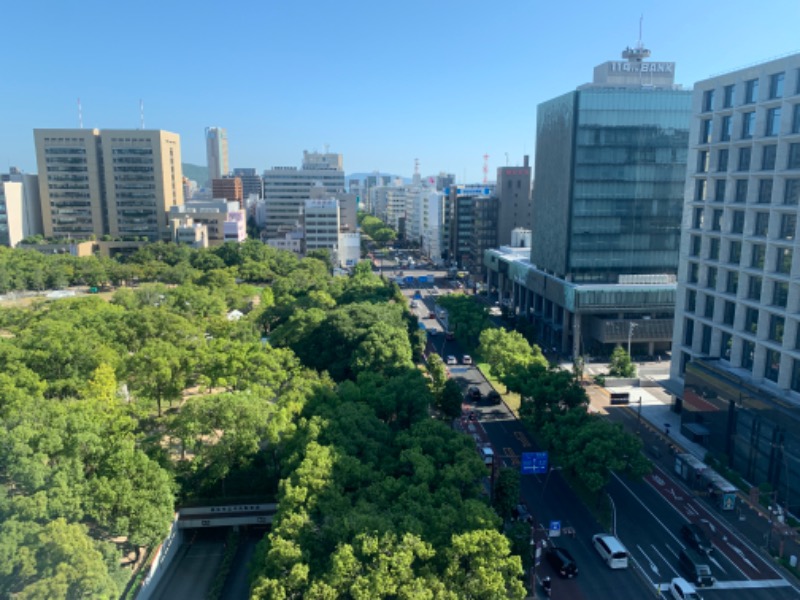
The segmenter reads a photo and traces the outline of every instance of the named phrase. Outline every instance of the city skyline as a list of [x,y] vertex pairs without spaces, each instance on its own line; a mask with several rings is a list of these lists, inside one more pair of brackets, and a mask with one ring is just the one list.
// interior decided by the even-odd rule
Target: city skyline
[[[481,181],[484,154],[489,154],[489,180],[495,179],[496,167],[522,164],[524,154],[534,156],[537,104],[591,80],[593,66],[619,58],[623,48],[638,43],[640,15],[644,15],[642,43],[653,52],[651,60],[676,62],[676,82],[689,89],[699,80],[796,51],[798,46],[791,25],[800,14],[798,3],[780,0],[767,11],[741,0],[727,3],[724,11],[683,1],[669,4],[630,1],[565,10],[559,6],[512,0],[500,6],[446,1],[431,6],[415,0],[404,4],[402,13],[356,2],[335,6],[320,2],[275,6],[244,3],[237,11],[214,18],[217,6],[205,2],[165,4],[143,1],[134,12],[114,11],[94,0],[79,7],[52,4],[44,11],[35,2],[6,8],[6,47],[18,49],[7,67],[7,93],[0,98],[0,113],[5,116],[0,152],[4,170],[11,166],[35,173],[34,129],[79,127],[78,98],[84,128],[131,128],[162,129],[180,134],[184,162],[205,165],[205,127],[218,126],[228,130],[231,167],[251,167],[260,172],[275,166],[299,166],[302,150],[342,153],[346,173],[376,171],[410,176],[417,157],[423,175],[452,171],[460,183]],[[91,37],[64,36],[90,22]],[[219,35],[221,19],[229,23],[224,36]],[[239,83],[219,85],[226,78]]]

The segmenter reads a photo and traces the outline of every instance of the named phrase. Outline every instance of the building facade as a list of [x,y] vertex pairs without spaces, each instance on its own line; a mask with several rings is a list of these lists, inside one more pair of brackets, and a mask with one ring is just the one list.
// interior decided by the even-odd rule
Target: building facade
[[529,164],[529,157],[525,154],[522,166],[515,166],[499,167],[497,171],[496,192],[498,199],[497,234],[497,245],[502,246],[509,245],[511,241],[511,232],[516,228],[523,228],[530,229],[532,224],[531,186],[532,180],[532,170]]
[[796,511],[800,506],[800,354],[800,266],[797,243],[797,220],[800,203],[800,54],[794,55],[702,81],[695,85],[681,247],[671,378],[683,387],[682,422],[712,453],[723,457],[753,485],[768,483],[777,491],[780,501]]
[[217,127],[207,127],[205,131],[207,162],[209,188],[213,181],[229,174],[228,141],[226,129]]
[[345,192],[345,179],[342,154],[330,154],[311,153],[304,151],[302,168],[290,167],[275,167],[263,173],[265,209],[265,220],[264,229],[266,238],[283,238],[286,233],[301,228],[305,201],[311,198],[311,189],[317,184],[323,187],[326,193],[332,195]]
[[234,168],[232,176],[240,178],[242,185],[244,198],[247,199],[252,196],[255,196],[259,199],[263,199],[263,182],[262,178],[257,172],[255,168]]
[[593,82],[539,105],[537,116],[537,145],[532,213],[531,271],[526,274],[522,302],[527,315],[535,322],[540,341],[567,355],[609,354],[616,345],[631,341],[631,353],[652,355],[670,349],[683,194],[691,110],[691,93],[674,84],[674,63],[644,62],[650,52],[641,47],[623,51],[624,61],[609,61],[596,67]]
[[12,166],[7,174],[0,174],[0,244],[14,247],[21,241],[32,236],[43,234],[38,176],[34,174],[26,174]]
[[196,244],[196,234],[190,235],[187,228],[198,229],[198,225],[205,226],[203,244],[210,246],[222,245],[226,242],[243,242],[246,238],[246,215],[237,202],[228,202],[224,200],[193,200],[183,205],[172,207],[169,215],[172,241],[185,241],[190,239],[192,244]]
[[37,159],[43,231],[46,237],[69,237],[83,239],[92,236],[146,237],[150,240],[169,239],[170,231],[167,215],[171,207],[183,204],[180,138],[176,133],[158,130],[38,129],[34,131]]
[[215,199],[223,199],[229,202],[235,202],[239,203],[240,207],[244,207],[244,193],[241,178],[229,176],[218,179],[212,179],[212,197]]

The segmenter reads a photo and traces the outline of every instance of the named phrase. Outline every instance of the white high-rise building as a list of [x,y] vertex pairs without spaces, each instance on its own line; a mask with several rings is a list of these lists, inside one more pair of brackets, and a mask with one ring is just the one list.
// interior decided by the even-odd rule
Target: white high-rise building
[[43,229],[39,191],[38,175],[23,173],[12,166],[9,173],[0,175],[0,245],[15,246],[23,239],[43,233]]
[[310,153],[304,151],[302,168],[290,167],[274,167],[263,172],[265,211],[265,235],[267,239],[284,237],[286,233],[302,227],[302,220],[305,203],[311,196],[311,189],[318,183],[329,196],[345,192],[345,176],[343,168],[342,154],[332,154]]
[[679,399],[683,432],[718,456],[754,486],[768,485],[778,493],[777,502],[794,512],[800,508],[800,268],[797,225],[800,202],[800,53],[701,81],[694,87],[687,180],[684,205],[671,369],[672,381],[683,387]]
[[440,266],[444,264],[442,256],[444,249],[444,240],[443,231],[445,200],[442,192],[427,190],[422,195],[421,245],[423,254],[427,255],[435,265]]
[[230,173],[228,153],[228,142],[226,129],[217,127],[207,127],[205,130],[207,158],[208,178],[207,186],[210,187],[211,183],[214,179],[220,179]]

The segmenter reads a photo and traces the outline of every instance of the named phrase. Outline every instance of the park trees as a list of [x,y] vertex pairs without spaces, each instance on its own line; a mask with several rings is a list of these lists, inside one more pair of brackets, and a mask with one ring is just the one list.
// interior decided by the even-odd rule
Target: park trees
[[617,346],[613,351],[610,359],[608,375],[614,377],[626,378],[635,377],[636,373],[636,366],[632,362],[631,358],[627,351],[620,346]]
[[547,362],[538,346],[531,346],[521,334],[515,331],[508,331],[502,328],[485,328],[480,335],[479,354],[490,366],[494,375],[503,382],[515,367],[525,367],[534,363],[547,367]]

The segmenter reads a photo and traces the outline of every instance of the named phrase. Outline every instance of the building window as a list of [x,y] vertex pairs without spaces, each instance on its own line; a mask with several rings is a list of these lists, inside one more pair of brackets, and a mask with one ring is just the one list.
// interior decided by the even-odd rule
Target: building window
[[767,379],[774,382],[778,381],[780,361],[780,354],[777,350],[768,349],[766,353],[766,360],[764,376]]
[[711,238],[709,248],[709,259],[714,260],[719,260],[720,248],[720,238]]
[[781,214],[780,229],[780,238],[787,240],[794,240],[795,236],[797,217],[796,213]]
[[769,220],[769,213],[765,212],[759,212],[755,214],[755,218],[753,235],[760,237],[765,237],[767,236]]
[[717,170],[719,172],[727,172],[728,169],[729,151],[728,149],[721,149],[718,151]]
[[759,311],[755,308],[747,307],[745,313],[745,331],[746,331],[752,334],[756,334],[758,326]]
[[776,162],[777,146],[776,144],[771,144],[763,146],[762,155],[762,170],[774,170]]
[[709,164],[709,152],[706,150],[702,150],[698,152],[698,164],[697,171],[701,173],[708,172]]
[[772,99],[781,98],[783,95],[783,91],[785,75],[782,71],[781,73],[774,74],[770,77],[770,81],[769,98]]
[[767,119],[765,133],[766,136],[777,136],[780,132],[780,120],[781,110],[779,106],[768,110],[767,113]]
[[800,179],[787,179],[785,183],[784,198],[784,205],[789,205],[794,206],[798,205],[798,201],[800,200]]
[[722,224],[723,210],[717,209],[713,211],[712,219],[712,223],[711,230],[714,231],[721,231],[721,222]]
[[718,271],[716,267],[712,267],[708,266],[707,269],[707,282],[706,287],[713,290],[716,289]]
[[691,262],[689,265],[689,273],[688,277],[689,279],[689,283],[697,284],[699,279],[699,267],[698,263]]
[[734,201],[736,203],[745,203],[747,198],[748,184],[748,179],[737,179],[736,183]]
[[714,197],[716,202],[724,202],[726,186],[726,181],[723,179],[717,179],[715,182],[715,195]]
[[755,111],[750,111],[752,112],[743,113],[742,128],[742,132],[741,139],[748,139],[752,138],[754,133],[755,117]]
[[687,290],[686,301],[686,312],[694,313],[696,306],[696,298],[697,294],[695,290]]
[[728,271],[727,279],[726,284],[726,293],[731,294],[735,296],[738,291],[739,271]]
[[791,382],[790,386],[792,390],[796,392],[800,392],[800,360],[795,359],[793,362]]
[[784,308],[786,308],[788,299],[789,286],[787,282],[775,281],[773,285],[772,305]]
[[754,362],[755,343],[748,340],[743,340],[742,345],[742,352],[741,367],[748,370],[752,370]]
[[735,303],[730,301],[724,301],[723,319],[723,323],[729,326],[733,326],[735,318]]
[[738,265],[741,259],[742,245],[741,241],[734,240],[730,242],[729,251],[729,263],[736,265]]
[[744,147],[739,149],[738,166],[738,171],[749,171],[750,167],[752,150],[750,147]]
[[742,234],[744,230],[745,216],[745,211],[732,211],[732,218],[731,233],[738,234]]
[[713,111],[714,91],[712,88],[712,90],[708,90],[704,92],[703,97],[703,111],[708,112]]
[[692,346],[693,340],[694,324],[694,320],[690,319],[685,319],[684,341],[684,345],[690,347]]
[[694,212],[693,221],[693,229],[702,229],[703,225],[704,217],[704,208],[695,208]]
[[722,116],[720,132],[720,141],[730,141],[732,133],[732,118],[730,115]]
[[793,254],[792,248],[777,248],[775,268],[775,271],[782,274],[790,274]]
[[766,246],[762,244],[753,244],[752,247],[751,262],[750,267],[756,269],[763,269],[766,253]]
[[758,79],[753,79],[745,82],[745,98],[744,100],[745,104],[751,104],[757,102],[758,98]]
[[700,138],[699,143],[703,144],[707,144],[711,142],[712,133],[713,129],[713,123],[711,119],[706,119],[702,121],[700,134]]
[[748,289],[747,298],[751,300],[760,301],[762,284],[762,278],[758,276],[754,276],[750,275],[748,283]]
[[732,335],[726,332],[722,332],[721,339],[721,357],[728,361],[730,360],[732,344]]
[[711,295],[706,295],[705,298],[704,317],[711,320],[713,317],[715,301],[715,297]]
[[783,342],[785,319],[778,315],[770,315],[769,334],[769,339],[775,342],[779,343]]
[[701,349],[701,353],[707,355],[710,353],[710,349],[712,329],[709,325],[702,325]]
[[800,169],[800,143],[792,143],[789,145],[789,149],[787,165],[787,169]]
[[695,201],[702,202],[706,200],[707,183],[705,179],[696,179]]
[[773,179],[761,179],[759,182],[759,189],[757,201],[760,204],[767,204],[771,203],[771,199],[773,186]]
[[701,241],[701,237],[697,235],[691,235],[690,256],[696,257],[700,255]]
[[735,86],[732,84],[724,87],[723,102],[723,108],[730,108],[733,106],[734,96],[734,92]]

